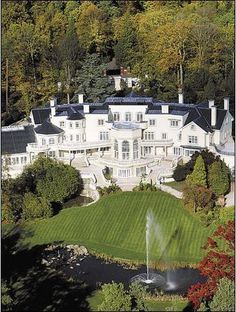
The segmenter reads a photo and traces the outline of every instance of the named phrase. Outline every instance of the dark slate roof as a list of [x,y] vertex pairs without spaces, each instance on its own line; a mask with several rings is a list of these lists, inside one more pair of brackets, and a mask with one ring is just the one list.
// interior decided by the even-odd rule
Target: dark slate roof
[[33,118],[34,118],[34,122],[37,126],[37,124],[42,124],[47,118],[48,120],[51,111],[50,107],[46,107],[48,108],[37,108],[32,110]]
[[[215,129],[219,130],[221,127],[227,112],[226,110],[221,109],[217,109],[217,117],[216,124],[214,128]],[[199,109],[199,110],[201,114],[208,122],[209,123],[211,123],[211,113],[210,109],[204,108],[206,109],[203,108]]]
[[66,119],[71,120],[79,120],[84,119],[84,117],[80,112],[77,112],[73,113]]
[[43,134],[47,135],[52,134],[58,134],[64,131],[60,128],[54,125],[50,122],[47,120],[45,120],[42,125],[40,125],[35,128],[35,132],[39,134]]
[[1,133],[1,144],[2,154],[10,154],[25,153],[27,144],[36,142],[35,134],[34,129],[32,125],[26,125],[28,126],[14,127],[3,127]]

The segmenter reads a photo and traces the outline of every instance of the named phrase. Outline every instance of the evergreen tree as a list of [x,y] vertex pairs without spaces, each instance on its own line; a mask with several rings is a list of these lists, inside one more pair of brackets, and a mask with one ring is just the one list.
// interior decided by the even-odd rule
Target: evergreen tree
[[196,160],[193,171],[190,175],[188,175],[186,180],[188,184],[193,185],[207,187],[206,174],[205,164],[202,156],[200,154]]
[[[106,68],[106,64],[102,63],[101,59],[98,54],[91,54],[86,57],[82,65],[82,68],[77,72],[76,79],[77,89],[75,95],[81,93],[85,95],[85,102],[97,102],[103,100],[107,97],[115,93],[115,89],[113,83],[109,82],[107,77],[103,76],[102,72]],[[71,99],[77,101],[77,97],[73,97],[75,98]]]
[[208,183],[214,193],[218,196],[224,195],[228,192],[229,188],[230,179],[229,178],[229,170],[224,162],[217,161],[215,162],[209,166],[208,177]]

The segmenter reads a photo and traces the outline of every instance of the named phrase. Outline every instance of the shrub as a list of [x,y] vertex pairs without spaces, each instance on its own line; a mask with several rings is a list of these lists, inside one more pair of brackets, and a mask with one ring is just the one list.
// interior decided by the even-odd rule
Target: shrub
[[217,285],[217,290],[212,300],[209,305],[211,311],[235,311],[234,308],[234,282],[230,280],[227,278],[224,278],[220,279]]
[[117,184],[113,183],[110,186],[101,188],[102,187],[97,187],[97,189],[99,193],[99,194],[101,197],[104,196],[114,193],[122,192],[122,190]]
[[47,218],[52,216],[52,209],[50,204],[47,199],[40,197],[38,197],[31,193],[27,193],[24,195],[23,206],[23,217],[25,220],[39,218]]
[[155,184],[154,185],[151,180],[151,183],[145,183],[141,181],[143,180],[141,180],[138,186],[134,187],[133,190],[134,191],[149,191],[153,192],[154,191],[158,191],[158,189]]

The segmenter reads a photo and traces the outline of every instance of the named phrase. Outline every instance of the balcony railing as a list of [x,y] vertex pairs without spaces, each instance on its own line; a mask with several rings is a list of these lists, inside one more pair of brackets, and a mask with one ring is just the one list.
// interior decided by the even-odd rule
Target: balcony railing
[[173,139],[169,139],[167,140],[145,140],[141,141],[141,146],[164,146],[173,144]]

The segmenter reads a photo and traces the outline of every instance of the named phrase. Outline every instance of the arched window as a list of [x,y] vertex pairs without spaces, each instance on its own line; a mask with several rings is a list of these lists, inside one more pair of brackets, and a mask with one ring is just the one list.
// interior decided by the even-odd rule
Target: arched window
[[129,142],[127,141],[123,141],[122,144],[122,159],[124,160],[128,160],[129,158],[129,148],[130,150],[129,146]]
[[119,156],[118,149],[118,142],[116,139],[114,142],[114,156],[117,160],[118,158],[118,154]]
[[139,141],[135,140],[133,142],[133,158],[136,159],[138,158],[138,142]]

